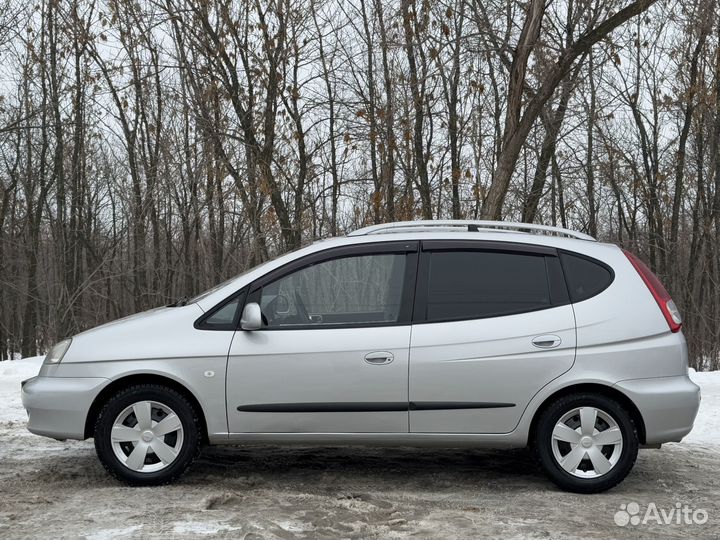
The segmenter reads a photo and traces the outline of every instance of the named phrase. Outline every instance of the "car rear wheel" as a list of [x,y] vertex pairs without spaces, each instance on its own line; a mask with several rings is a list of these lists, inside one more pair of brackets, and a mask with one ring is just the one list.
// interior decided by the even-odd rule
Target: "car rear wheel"
[[186,398],[175,390],[159,385],[133,385],[118,392],[107,401],[101,410],[96,421],[94,436],[96,450],[100,460],[111,475],[132,485],[157,485],[171,482],[183,473],[199,453],[201,440],[201,425],[196,410]]
[[533,446],[540,464],[553,482],[563,489],[580,493],[596,493],[612,488],[623,480],[633,467],[638,451],[638,435],[631,416],[618,402],[606,396],[590,394],[573,394],[561,398],[542,411],[538,420]]

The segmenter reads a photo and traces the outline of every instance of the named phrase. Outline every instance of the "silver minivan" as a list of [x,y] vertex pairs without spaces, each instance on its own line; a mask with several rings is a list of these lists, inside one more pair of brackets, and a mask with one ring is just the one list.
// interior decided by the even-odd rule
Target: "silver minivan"
[[620,483],[633,467],[639,447],[658,447],[664,442],[679,441],[690,432],[699,406],[699,389],[688,377],[687,349],[677,308],[656,276],[633,254],[580,233],[549,226],[485,221],[417,221],[371,226],[342,237],[321,241],[263,264],[196,297],[105,324],[57,343],[48,354],[38,376],[22,383],[22,396],[30,432],[58,439],[93,439],[99,458],[111,475],[135,486],[172,482],[187,469],[204,444],[297,443],[306,445],[349,444],[516,448],[530,446],[550,479],[563,489],[586,493],[603,491]]

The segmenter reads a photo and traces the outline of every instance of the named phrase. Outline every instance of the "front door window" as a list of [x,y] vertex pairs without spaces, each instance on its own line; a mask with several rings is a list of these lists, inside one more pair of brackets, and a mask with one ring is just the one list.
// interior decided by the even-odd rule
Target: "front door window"
[[406,255],[390,253],[353,256],[327,260],[301,269],[264,286],[260,294],[260,306],[270,328],[277,327],[341,325],[349,325],[398,322],[402,297]]

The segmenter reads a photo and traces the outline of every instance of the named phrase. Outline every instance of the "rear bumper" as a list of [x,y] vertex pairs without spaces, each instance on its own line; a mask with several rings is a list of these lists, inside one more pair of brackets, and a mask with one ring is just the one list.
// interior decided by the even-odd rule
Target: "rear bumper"
[[23,405],[28,413],[28,430],[32,433],[58,439],[77,439],[81,440],[85,438],[85,424],[90,407],[96,397],[109,380],[104,378],[77,378],[43,377],[39,376],[23,381],[21,392]]
[[615,386],[632,400],[641,413],[645,425],[646,439],[646,444],[651,445],[669,442],[678,442],[691,431],[700,404],[700,388],[686,376],[675,376],[619,381]]

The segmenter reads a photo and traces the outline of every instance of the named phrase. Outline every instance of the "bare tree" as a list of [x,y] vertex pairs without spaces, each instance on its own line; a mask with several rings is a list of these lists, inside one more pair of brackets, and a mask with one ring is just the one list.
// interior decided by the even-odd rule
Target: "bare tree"
[[490,219],[501,219],[502,207],[519,154],[535,121],[558,86],[571,70],[576,60],[623,23],[645,10],[657,0],[638,0],[601,20],[603,3],[590,11],[590,4],[587,5],[589,22],[583,32],[576,38],[570,41],[570,45],[561,49],[556,60],[539,80],[536,88],[523,109],[522,98],[525,92],[526,76],[528,60],[539,38],[541,25],[545,10],[545,3],[539,0],[532,0],[529,4],[526,16],[518,42],[513,54],[507,97],[507,109],[502,139],[502,146],[492,183],[483,208],[483,217]]
[[693,367],[720,367],[720,24],[716,0],[642,0],[527,2],[500,0],[204,0],[41,0],[36,8],[16,0],[0,0],[0,330],[0,358],[43,351],[57,339],[111,319],[188,296],[292,248],[372,222],[419,218],[499,218],[550,223],[581,230],[636,251],[659,273],[683,311]]

